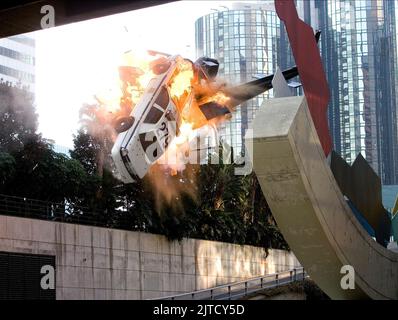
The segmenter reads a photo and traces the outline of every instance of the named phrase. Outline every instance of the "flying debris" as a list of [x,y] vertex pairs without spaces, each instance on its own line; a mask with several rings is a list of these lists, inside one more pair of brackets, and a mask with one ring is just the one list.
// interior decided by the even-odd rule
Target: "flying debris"
[[[118,135],[112,149],[112,157],[123,182],[130,183],[145,176],[150,168],[166,151],[180,133],[182,127],[193,130],[228,119],[240,104],[257,96],[272,88],[273,75],[264,76],[252,81],[236,86],[231,86],[221,82],[217,78],[219,63],[216,59],[202,57],[193,62],[178,55],[171,55],[149,50],[148,54],[156,58],[149,63],[151,78],[139,99],[136,103],[132,103],[131,99],[124,97],[120,100],[122,114],[113,125]],[[119,70],[120,79],[123,84],[123,92],[127,92],[128,87],[134,85],[138,77],[143,75],[142,69],[129,66],[121,66]],[[297,67],[293,67],[282,72],[285,79],[289,80],[298,76]],[[320,37],[317,32],[317,42]]]
[[[238,105],[272,88],[272,75],[235,87],[216,84],[216,78],[219,65],[217,60],[209,58],[200,58],[194,63],[179,56],[161,57],[152,66],[153,77],[149,82],[141,98],[131,111],[130,115],[118,118],[114,126],[118,134],[112,150],[112,157],[124,183],[130,183],[137,179],[143,178],[149,169],[164,153],[173,139],[178,136],[182,123],[191,123],[193,129],[197,129],[213,120],[228,117]],[[121,79],[133,81],[134,76],[141,74],[137,70],[131,67],[120,68]],[[290,79],[298,75],[295,67],[283,72],[286,79]]]

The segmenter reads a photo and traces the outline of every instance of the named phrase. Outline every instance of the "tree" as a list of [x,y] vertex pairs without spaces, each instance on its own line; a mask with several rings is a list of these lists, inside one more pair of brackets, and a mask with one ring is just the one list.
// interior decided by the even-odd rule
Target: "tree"
[[31,94],[24,90],[17,87],[13,87],[0,83],[0,187],[5,193],[44,200],[59,201],[76,201],[82,189],[86,184],[87,179],[85,171],[79,162],[54,152],[51,144],[36,133],[38,124],[37,117]]
[[239,176],[234,175],[235,164],[203,165],[187,165],[185,170],[174,175],[167,174],[156,164],[150,169],[157,174],[149,174],[142,180],[126,185],[117,180],[114,175],[115,171],[110,156],[114,138],[114,131],[112,127],[115,115],[108,112],[105,106],[100,103],[95,105],[83,105],[80,114],[82,127],[74,138],[74,149],[71,153],[72,158],[80,162],[84,168],[89,181],[88,188],[83,188],[83,203],[97,214],[97,219],[111,226],[162,234],[173,240],[185,237],[192,237],[243,244],[261,245],[266,248],[289,248],[277,228],[255,175]]
[[103,149],[106,143],[100,139],[105,137],[95,137],[84,129],[80,129],[74,137],[74,148],[71,152],[72,159],[78,162],[83,167],[87,177],[87,182],[86,186],[82,191],[82,200],[80,204],[88,207],[93,213],[97,214],[97,219],[105,222],[116,208],[116,198],[114,188],[120,183],[114,177],[109,164],[104,167],[104,160],[109,154]]
[[112,124],[114,123],[115,118],[115,114],[108,111],[105,105],[100,103],[96,104],[84,104],[80,110],[80,121],[82,125],[82,128],[74,140],[78,140],[91,146],[90,150],[93,154],[89,157],[95,156],[95,170],[100,177],[102,177],[104,172],[104,168],[110,169],[112,165],[110,154],[114,139],[116,134]]
[[12,180],[8,183],[7,188],[11,194],[36,199],[58,202],[69,201],[70,203],[79,202],[88,181],[87,175],[82,165],[76,160],[67,158],[65,155],[56,153],[52,149],[50,144],[42,140],[38,140],[25,143],[24,148],[14,153],[15,163],[15,173]]
[[114,224],[114,220],[113,213],[116,211],[117,201],[114,188],[120,183],[113,175],[113,164],[110,155],[114,137],[114,130],[112,126],[114,115],[108,111],[102,103],[96,104],[85,104],[81,107],[79,115],[80,116],[81,128],[74,137],[74,148],[71,152],[71,158],[80,162],[88,175],[89,182],[84,194],[84,205],[86,205],[97,215],[97,219],[103,221],[109,221],[110,224]]
[[82,129],[81,128],[75,136],[73,140],[74,144],[74,149],[70,153],[72,158],[80,162],[85,169],[88,174],[93,174],[98,172],[97,158],[98,158],[97,154],[99,153],[100,145],[93,136]]
[[15,173],[15,169],[16,163],[14,157],[8,153],[2,152],[0,152],[0,193],[4,193],[6,189],[4,187],[13,177]]
[[115,223],[125,229],[159,233],[159,218],[154,214],[153,207],[153,197],[145,184],[145,181],[140,180],[126,185],[120,182],[113,188],[116,196],[116,206],[115,219],[116,219]]
[[36,132],[38,124],[32,95],[28,92],[17,87],[12,87],[4,84],[0,84],[0,151],[11,152],[9,153],[20,150],[27,141],[36,140]]
[[[197,181],[198,187],[200,191],[199,202],[199,207],[192,212],[195,220],[196,230],[192,236],[201,238],[224,241],[242,244],[260,245],[266,248],[274,247],[272,248],[288,249],[288,245],[283,238],[277,227],[257,179],[254,173],[244,176],[238,176],[234,173],[235,165],[221,162],[218,166],[209,164],[200,166],[200,170]],[[220,154],[222,154],[222,147],[220,147]]]

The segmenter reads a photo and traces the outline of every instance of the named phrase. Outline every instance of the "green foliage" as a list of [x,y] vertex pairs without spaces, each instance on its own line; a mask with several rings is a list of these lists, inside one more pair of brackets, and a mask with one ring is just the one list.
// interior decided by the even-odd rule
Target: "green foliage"
[[90,174],[94,174],[98,170],[96,161],[98,150],[101,149],[99,145],[91,135],[87,133],[82,130],[79,130],[78,134],[74,136],[74,149],[70,153],[72,158],[80,162],[86,171],[86,172]]
[[259,246],[266,248],[275,248],[288,249],[288,246],[279,231],[274,220],[261,190],[257,179],[254,173],[246,176],[239,176],[234,174],[235,165],[231,164],[221,164],[219,165],[209,165],[201,166],[199,182],[201,193],[201,205],[198,209],[201,214],[198,220],[198,232],[193,236],[197,237],[241,244],[249,244]]
[[16,168],[13,180],[8,183],[7,188],[9,194],[18,195],[30,198],[50,201],[61,202],[65,200],[76,201],[87,183],[88,177],[82,165],[76,160],[70,159],[63,155],[54,152],[48,143],[39,140],[26,143],[20,151],[14,153],[14,157],[16,162]]
[[11,87],[4,84],[0,84],[0,151],[11,152],[22,149],[24,143],[34,138],[38,123],[37,120],[37,115],[32,100],[32,95],[25,91],[15,87]]
[[31,94],[21,89],[0,84],[0,192],[12,195],[57,202],[69,201],[79,203],[82,195],[89,184],[90,179],[80,162],[53,151],[50,143],[37,134],[37,116]]
[[188,165],[184,171],[172,176],[160,171],[157,180],[165,182],[162,186],[156,185],[148,178],[126,185],[116,179],[110,153],[113,142],[113,132],[110,126],[114,117],[102,105],[84,105],[81,111],[82,128],[74,137],[74,149],[71,153],[71,158],[53,151],[51,144],[36,133],[37,119],[33,106],[27,95],[18,89],[1,87],[0,92],[2,97],[0,104],[0,193],[66,204],[71,208],[85,207],[94,215],[93,224],[97,223],[106,226],[162,234],[173,240],[180,240],[185,237],[189,237],[276,248],[289,249],[279,231],[272,216],[255,175],[240,176],[234,175],[234,164],[204,165],[200,166]]
[[[254,173],[246,176],[238,176],[234,174],[234,164],[229,164],[188,166],[184,172],[168,178],[172,180],[167,184],[184,183],[184,189],[194,190],[196,197],[192,197],[191,193],[180,192],[169,202],[163,202],[159,210],[154,204],[156,194],[159,190],[148,188],[149,183],[139,186],[140,190],[145,190],[144,194],[133,196],[129,199],[138,199],[141,207],[134,215],[138,226],[145,221],[145,229],[142,225],[137,229],[166,235],[170,240],[180,240],[185,237],[221,241],[239,244],[247,244],[269,248],[290,249],[277,227],[262,192],[257,179]],[[188,178],[196,175],[196,179]]]
[[78,133],[74,138],[74,143],[75,149],[72,153],[72,157],[80,161],[84,164],[87,171],[95,171],[101,178],[104,173],[104,169],[110,170],[112,167],[112,162],[110,156],[111,149],[113,145],[113,136],[115,133],[112,124],[115,119],[115,115],[107,110],[105,106],[101,104],[84,104],[80,110],[80,122],[82,126]]
[[4,193],[6,191],[4,187],[13,177],[15,173],[15,169],[16,163],[14,157],[8,153],[2,152],[0,152],[0,193]]

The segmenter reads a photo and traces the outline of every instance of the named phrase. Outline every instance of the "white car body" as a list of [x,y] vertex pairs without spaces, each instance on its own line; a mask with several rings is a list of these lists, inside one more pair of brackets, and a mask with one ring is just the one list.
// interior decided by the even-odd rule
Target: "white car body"
[[179,129],[180,119],[180,115],[175,104],[170,96],[168,85],[178,65],[178,59],[183,59],[179,56],[168,57],[170,64],[167,70],[151,79],[141,98],[131,112],[134,122],[130,128],[124,132],[118,134],[112,150],[112,157],[122,180],[125,183],[131,183],[138,179],[143,178],[151,166],[165,151],[168,145],[177,134]]

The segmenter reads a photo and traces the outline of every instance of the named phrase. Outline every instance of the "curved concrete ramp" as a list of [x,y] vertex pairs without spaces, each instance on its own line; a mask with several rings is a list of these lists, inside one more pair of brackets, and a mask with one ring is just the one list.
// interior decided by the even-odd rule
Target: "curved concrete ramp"
[[[313,280],[333,299],[360,299],[364,298],[383,299],[398,299],[398,255],[384,248],[373,240],[362,227],[351,211],[335,180],[325,157],[304,97],[290,97],[265,101],[257,113],[252,125],[253,137],[246,136],[246,146],[252,149],[254,170],[258,177],[262,189],[279,227],[294,253]],[[352,265],[355,270],[355,289],[343,290],[340,285],[343,276],[340,272],[342,265]]]

